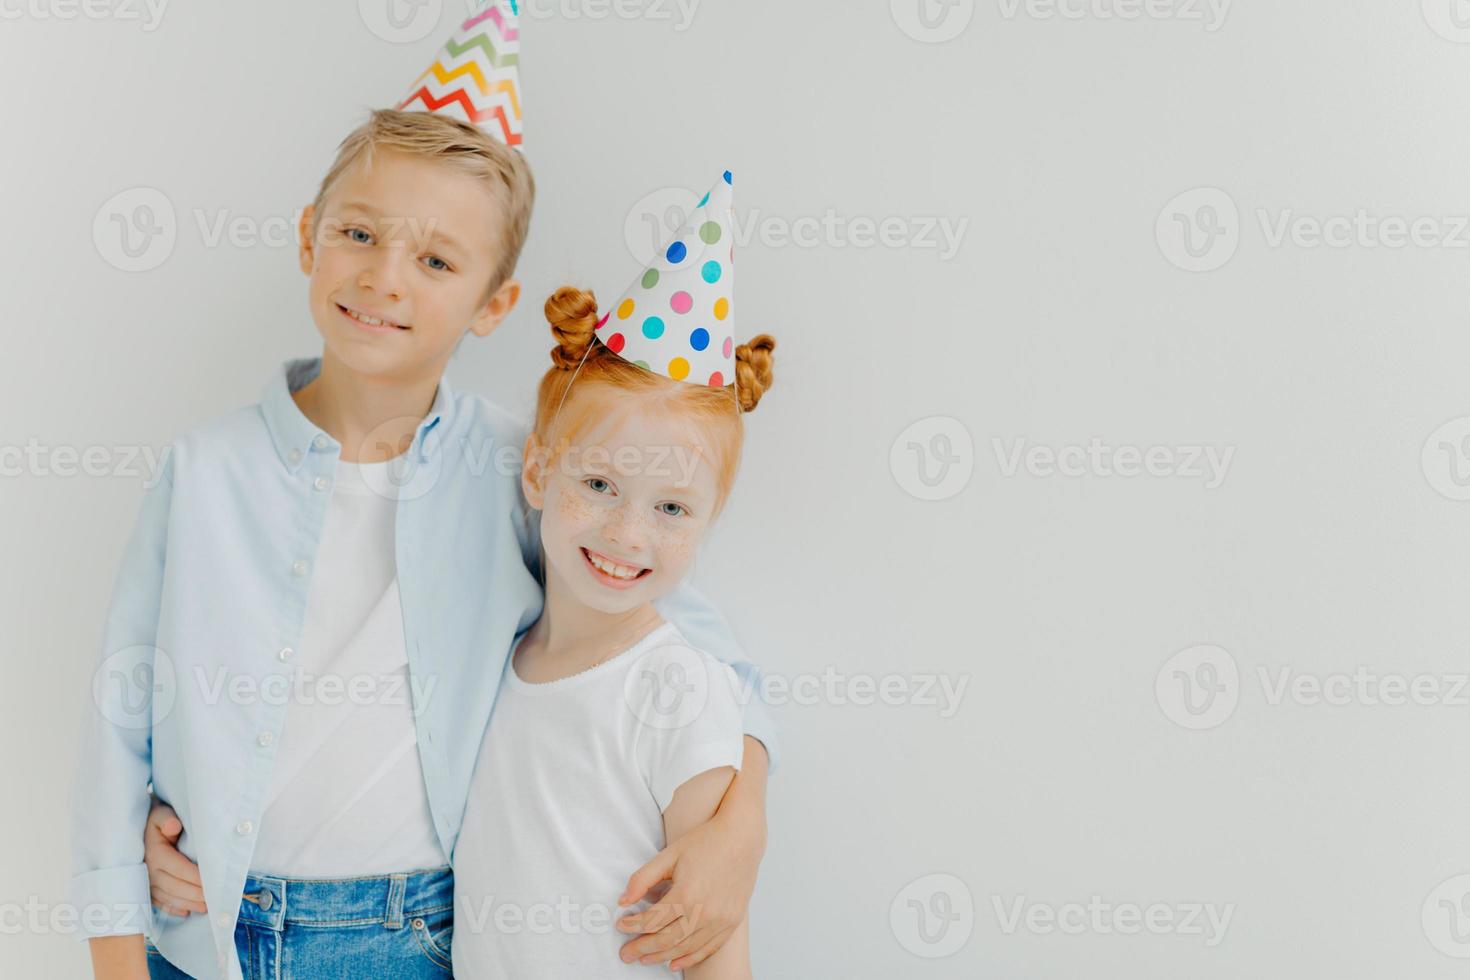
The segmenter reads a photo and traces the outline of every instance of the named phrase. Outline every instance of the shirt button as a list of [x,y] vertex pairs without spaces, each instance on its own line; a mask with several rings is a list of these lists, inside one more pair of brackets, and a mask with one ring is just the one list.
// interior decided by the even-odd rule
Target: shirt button
[[242,836],[247,836],[253,831],[253,823],[247,819],[239,823],[236,828],[237,835]]
[[294,649],[287,647],[279,651],[278,655],[278,659],[283,662],[289,661],[294,654]]
[[327,490],[331,483],[324,477],[319,476],[314,481],[313,486],[318,491],[323,491]]
[[325,436],[319,434],[313,438],[312,447],[318,450],[323,450],[327,448],[328,442]]
[[306,575],[309,569],[308,563],[304,560],[298,560],[293,563],[292,568],[293,573],[298,577],[302,577]]
[[295,464],[300,462],[302,458],[302,451],[293,449],[289,454],[289,459],[292,464]]
[[273,733],[266,731],[259,734],[257,740],[259,746],[264,747],[269,747],[273,742]]

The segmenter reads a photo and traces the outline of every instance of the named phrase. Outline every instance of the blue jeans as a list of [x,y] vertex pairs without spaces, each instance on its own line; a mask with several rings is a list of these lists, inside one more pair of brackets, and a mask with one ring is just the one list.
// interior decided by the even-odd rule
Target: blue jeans
[[[318,880],[298,880],[250,875],[247,880],[235,933],[235,944],[245,980],[337,980],[367,976],[384,980],[441,980],[452,976],[453,874],[448,867],[430,871],[377,877]],[[190,980],[189,976],[171,965],[149,942],[148,963],[152,980]]]

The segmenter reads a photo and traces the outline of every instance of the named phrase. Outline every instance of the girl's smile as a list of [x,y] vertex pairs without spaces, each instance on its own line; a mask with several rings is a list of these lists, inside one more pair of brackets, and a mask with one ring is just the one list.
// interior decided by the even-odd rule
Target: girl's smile
[[641,579],[652,572],[652,569],[618,562],[598,552],[583,547],[579,549],[592,576],[607,587],[620,590],[631,588]]

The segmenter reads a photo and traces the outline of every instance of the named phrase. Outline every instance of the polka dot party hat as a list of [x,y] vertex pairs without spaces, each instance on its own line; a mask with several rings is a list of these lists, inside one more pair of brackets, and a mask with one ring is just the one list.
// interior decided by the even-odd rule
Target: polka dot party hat
[[728,170],[697,205],[684,225],[666,242],[645,271],[599,321],[595,335],[614,353],[644,368],[677,381],[723,388],[734,381],[732,175]]
[[508,146],[519,147],[522,143],[522,125],[518,63],[519,43],[518,0],[484,0],[443,47],[433,63],[415,82],[411,93],[396,107],[402,110],[439,113],[480,128]]

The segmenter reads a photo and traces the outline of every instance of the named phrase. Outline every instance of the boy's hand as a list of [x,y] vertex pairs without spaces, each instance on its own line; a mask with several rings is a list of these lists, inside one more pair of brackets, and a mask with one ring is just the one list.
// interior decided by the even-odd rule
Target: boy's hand
[[633,875],[618,905],[629,906],[644,898],[654,886],[667,879],[673,883],[655,905],[617,921],[619,931],[645,934],[623,945],[621,955],[625,962],[659,963],[673,960],[669,969],[678,971],[701,962],[719,950],[746,918],[766,842],[765,787],[768,758],[762,743],[747,735],[742,769],[732,782],[714,816],[680,836]]
[[167,913],[186,917],[190,912],[207,913],[198,866],[177,850],[176,843],[184,827],[172,807],[160,802],[155,802],[145,827],[145,862],[148,867],[152,904]]

